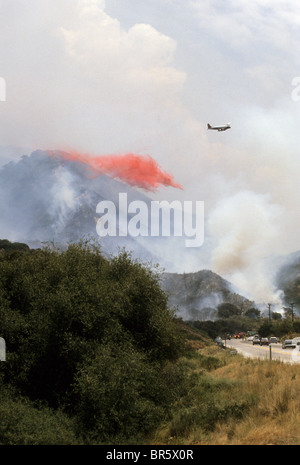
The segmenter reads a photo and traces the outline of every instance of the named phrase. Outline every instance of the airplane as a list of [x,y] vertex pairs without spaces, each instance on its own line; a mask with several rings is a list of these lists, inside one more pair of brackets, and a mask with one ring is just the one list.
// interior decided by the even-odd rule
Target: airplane
[[211,126],[208,122],[207,127],[207,129],[215,130],[220,131],[224,131],[232,127],[229,125],[232,123],[227,123],[226,125],[220,126],[214,126],[216,127]]

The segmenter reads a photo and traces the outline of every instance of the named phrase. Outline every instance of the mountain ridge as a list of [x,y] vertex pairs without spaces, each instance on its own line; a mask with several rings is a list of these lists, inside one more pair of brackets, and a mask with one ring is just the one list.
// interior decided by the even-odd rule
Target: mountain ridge
[[235,305],[243,311],[245,311],[256,303],[247,299],[238,293],[232,284],[221,276],[210,270],[203,269],[192,273],[164,273],[161,282],[162,287],[168,295],[169,306],[177,308],[177,314],[185,320],[200,319],[209,319],[213,320],[217,318],[217,307],[222,303],[230,303]]
[[[99,242],[105,255],[113,255],[123,248],[132,253],[133,258],[158,264],[166,270],[162,279],[162,285],[169,295],[170,306],[177,306],[178,314],[188,318],[215,318],[218,305],[224,302],[232,303],[242,308],[249,306],[251,302],[242,296],[242,292],[234,288],[232,284],[210,270],[201,269],[201,256],[195,254],[195,250],[185,247],[183,238],[171,237],[104,237],[99,237],[96,230],[97,217],[96,206],[101,200],[109,200],[117,205],[120,192],[128,194],[128,202],[140,200],[149,206],[152,199],[143,192],[105,175],[91,177],[87,167],[75,161],[59,159],[60,151],[56,151],[57,156],[49,156],[48,151],[36,150],[30,154],[2,165],[0,169],[0,236],[14,242],[24,242],[33,248],[40,247],[43,242],[54,242],[60,247],[89,237]],[[299,252],[278,261],[278,273],[277,285],[278,289],[285,288],[287,299],[292,298],[297,299],[298,288],[292,284],[298,276],[298,268],[288,269],[298,260]],[[196,260],[198,271],[184,273],[172,270],[178,268],[185,269],[185,265]]]

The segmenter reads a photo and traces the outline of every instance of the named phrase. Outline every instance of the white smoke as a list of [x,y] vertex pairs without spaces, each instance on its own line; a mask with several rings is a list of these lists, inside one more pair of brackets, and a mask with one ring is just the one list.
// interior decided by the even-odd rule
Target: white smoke
[[[0,121],[1,143],[10,146],[30,147],[29,153],[39,147],[46,149],[74,149],[97,154],[131,151],[148,152],[185,187],[178,200],[203,200],[208,221],[204,246],[199,250],[182,252],[169,241],[167,246],[158,250],[151,244],[149,248],[179,272],[188,272],[210,267],[230,280],[256,300],[281,301],[274,290],[272,260],[275,253],[290,253],[299,249],[299,127],[300,121],[299,104],[292,100],[292,78],[299,73],[299,46],[298,22],[300,7],[294,0],[281,1],[225,2],[182,1],[144,2],[131,0],[130,13],[126,3],[101,0],[31,0],[0,3],[1,16],[4,20],[1,32],[1,74],[7,83],[7,99],[1,103]],[[50,189],[45,173],[40,181],[35,172],[34,183],[26,182],[26,161],[14,172],[15,190],[6,185],[9,169],[0,177],[1,236],[22,241],[33,235],[37,240],[53,223],[53,231],[59,233],[80,201],[81,191],[76,192],[76,185],[65,170],[57,171]],[[206,123],[223,123],[232,120],[232,129],[223,134],[206,131]],[[161,200],[174,200],[174,191],[169,189],[161,193]],[[12,156],[0,150],[3,165]]]
[[54,171],[54,182],[49,192],[49,199],[50,203],[48,211],[51,217],[55,218],[54,230],[56,234],[64,228],[67,220],[75,210],[78,203],[77,201],[78,197],[78,191],[74,185],[74,177],[68,169],[62,166],[58,166]]
[[220,202],[212,212],[209,219],[208,226],[213,243],[212,259],[212,269],[230,281],[242,291],[246,297],[253,298],[258,302],[270,301],[277,305],[281,305],[281,296],[273,284],[274,270],[267,259],[276,251],[281,240],[282,228],[282,210],[280,206],[272,203],[268,195],[258,194],[251,191],[242,191]]

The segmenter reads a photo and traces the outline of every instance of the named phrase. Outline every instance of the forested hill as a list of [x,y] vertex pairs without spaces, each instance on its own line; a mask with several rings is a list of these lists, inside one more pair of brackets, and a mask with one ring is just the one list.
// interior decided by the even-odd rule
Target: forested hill
[[167,292],[168,296],[169,305],[177,308],[177,314],[186,320],[206,320],[210,319],[214,320],[217,316],[217,306],[225,302],[232,304],[238,307],[243,314],[247,309],[253,306],[253,302],[240,295],[234,288],[232,284],[217,274],[209,270],[202,270],[194,273],[164,273],[162,280],[162,288]]
[[9,252],[18,250],[29,251],[30,249],[28,245],[24,243],[16,242],[12,242],[6,239],[0,239],[0,252],[1,250],[4,252]]

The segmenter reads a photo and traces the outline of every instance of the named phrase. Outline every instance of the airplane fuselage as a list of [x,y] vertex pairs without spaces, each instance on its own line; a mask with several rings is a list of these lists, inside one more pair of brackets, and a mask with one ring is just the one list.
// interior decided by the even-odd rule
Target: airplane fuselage
[[207,127],[207,129],[221,131],[226,131],[226,130],[231,128],[230,124],[229,123],[225,125],[221,126],[211,126],[208,122]]

